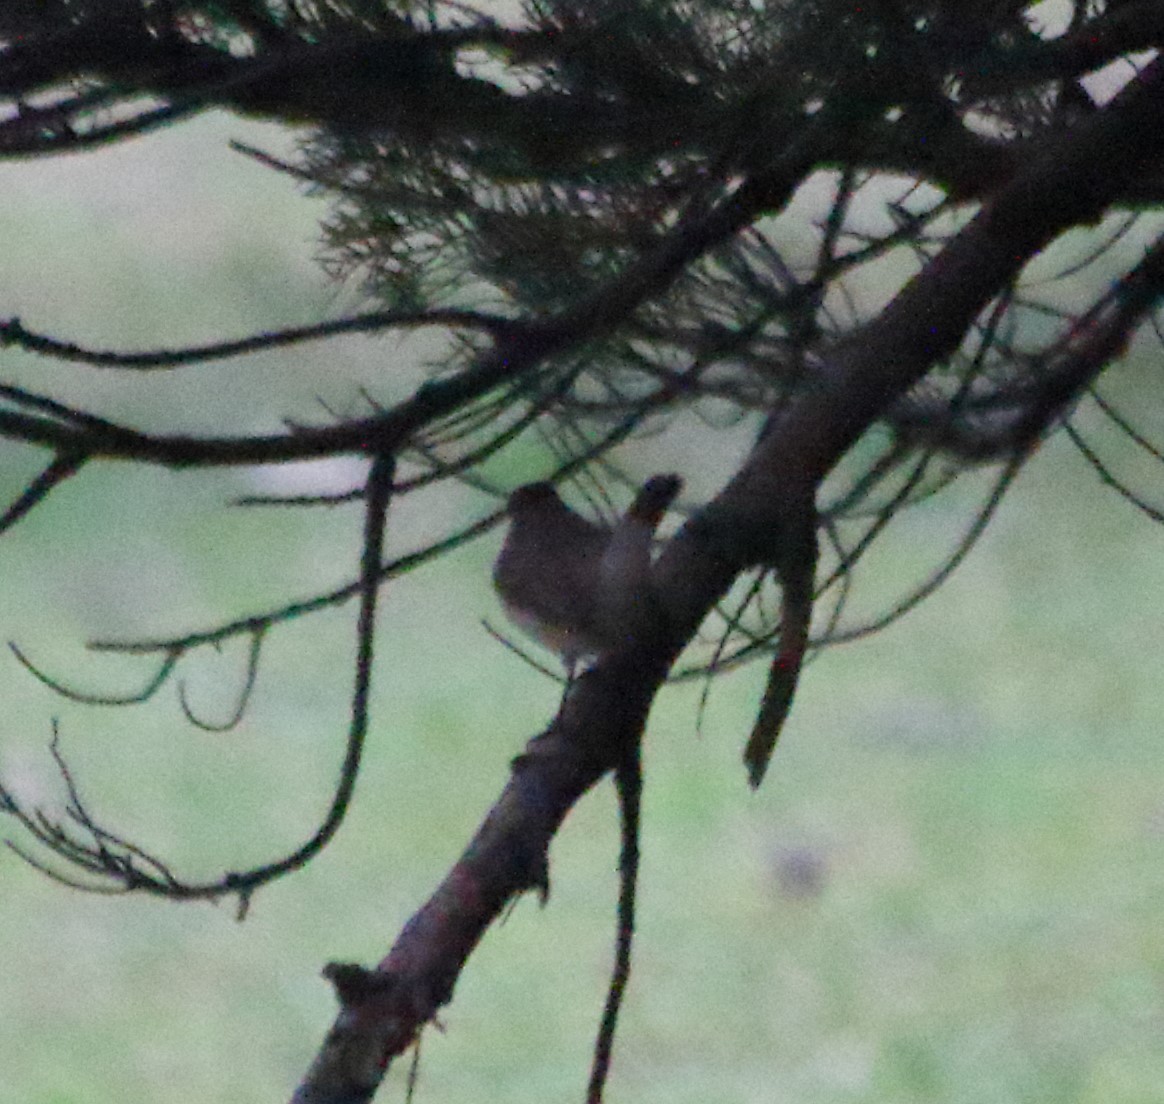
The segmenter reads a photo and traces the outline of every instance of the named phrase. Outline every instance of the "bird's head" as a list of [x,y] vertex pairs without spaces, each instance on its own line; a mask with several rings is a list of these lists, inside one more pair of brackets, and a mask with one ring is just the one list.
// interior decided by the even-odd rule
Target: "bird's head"
[[535,482],[518,487],[510,495],[507,501],[507,513],[514,518],[526,517],[566,508],[554,486],[547,482]]

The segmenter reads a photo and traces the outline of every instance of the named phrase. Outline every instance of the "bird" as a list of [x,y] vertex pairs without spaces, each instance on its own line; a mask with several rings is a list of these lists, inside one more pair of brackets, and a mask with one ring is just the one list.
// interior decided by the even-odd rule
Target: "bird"
[[683,484],[678,475],[656,475],[645,482],[628,510],[612,527],[592,522],[568,507],[552,484],[538,481],[516,488],[507,499],[510,527],[493,569],[493,582],[508,619],[539,643],[562,659],[571,683],[579,663],[613,652],[632,642],[650,614],[650,574],[653,533]]

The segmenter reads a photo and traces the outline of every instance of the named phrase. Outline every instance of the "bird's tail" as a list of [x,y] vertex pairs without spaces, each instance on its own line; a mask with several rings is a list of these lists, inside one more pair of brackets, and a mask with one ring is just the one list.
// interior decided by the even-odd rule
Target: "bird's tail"
[[657,527],[666,511],[677,496],[683,485],[682,479],[676,474],[654,475],[645,482],[625,515],[629,519],[646,523],[652,531]]

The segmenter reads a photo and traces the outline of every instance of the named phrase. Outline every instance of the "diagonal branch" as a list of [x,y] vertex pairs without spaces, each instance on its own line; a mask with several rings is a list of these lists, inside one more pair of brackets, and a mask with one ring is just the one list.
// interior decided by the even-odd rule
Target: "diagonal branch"
[[87,460],[87,456],[81,453],[61,452],[56,455],[47,467],[36,476],[0,516],[0,534],[4,533],[46,498],[52,490],[77,473]]
[[1050,240],[1069,227],[1098,217],[1164,130],[1164,62],[1156,62],[1101,114],[1104,119],[1047,148],[982,210],[878,317],[825,354],[819,385],[784,402],[738,473],[716,499],[691,517],[664,549],[653,573],[661,609],[659,637],[642,643],[636,654],[608,656],[575,682],[550,728],[530,743],[498,801],[446,879],[403,929],[391,951],[373,972],[347,965],[328,968],[342,1006],[324,1046],[293,1098],[294,1104],[329,1104],[370,1098],[387,1069],[448,1000],[469,953],[512,896],[539,884],[547,846],[570,807],[607,771],[615,769],[639,738],[653,697],[674,660],[742,570],[771,562],[773,536],[797,526],[818,485],[866,427],[937,362],[954,351],[981,310]]

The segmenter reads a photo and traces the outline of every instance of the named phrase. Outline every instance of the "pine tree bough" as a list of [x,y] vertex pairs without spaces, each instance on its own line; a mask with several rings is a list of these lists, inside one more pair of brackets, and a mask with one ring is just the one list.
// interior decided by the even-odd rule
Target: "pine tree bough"
[[[1019,0],[958,5],[919,0],[874,4],[727,5],[537,3],[512,27],[449,3],[416,10],[378,3],[32,4],[13,2],[0,10],[0,157],[74,152],[131,137],[213,106],[314,129],[295,161],[247,152],[331,196],[327,262],[385,306],[347,318],[181,349],[126,352],[87,346],[0,320],[0,346],[98,371],[147,375],[353,333],[399,334],[438,328],[451,335],[447,360],[421,385],[368,400],[360,415],[263,434],[181,434],[126,423],[9,382],[0,383],[0,437],[49,450],[40,470],[0,515],[1,536],[96,460],[189,470],[355,455],[372,462],[367,482],[341,499],[363,501],[364,529],[357,577],[330,592],[171,639],[104,642],[107,649],[157,656],[158,671],[133,695],[85,696],[15,653],[42,682],[76,700],[122,705],[152,698],[194,648],[240,637],[250,642],[243,714],[267,632],[322,608],[358,600],[357,651],[346,762],[328,813],[306,843],[281,860],[191,883],[96,819],[54,740],[69,815],[54,822],[0,786],[0,807],[58,861],[104,888],[187,900],[236,896],[244,909],[257,889],[308,861],[336,832],[349,805],[367,729],[377,596],[387,581],[510,520],[493,581],[514,620],[564,661],[569,679],[556,715],[515,760],[510,778],[462,855],[376,967],[328,966],[341,1011],[293,1099],[299,1104],[369,1101],[391,1063],[439,1016],[478,940],[519,894],[549,892],[548,845],[576,801],[609,773],[618,783],[624,823],[616,964],[587,1096],[601,1099],[633,935],[641,740],[653,700],[666,679],[708,674],[759,656],[771,666],[742,757],[752,787],[764,780],[811,648],[844,639],[835,598],[867,547],[933,471],[999,465],[992,497],[942,571],[964,554],[1020,466],[1080,402],[1164,295],[1164,238],[1156,237],[1077,314],[1022,300],[1023,271],[1069,230],[1096,228],[1110,212],[1164,203],[1164,60],[1155,56],[1106,102],[1081,79],[1134,51],[1164,50],[1159,3],[1075,4],[1072,25],[1051,36]],[[762,425],[723,488],[697,501],[698,466],[648,480],[616,523],[603,525],[566,506],[554,485],[617,460],[617,446],[674,416],[723,408]],[[525,433],[542,431],[561,463],[495,510],[424,548],[384,561],[384,536],[401,495],[461,477],[499,494],[482,472]],[[915,250],[915,273],[878,308],[860,311],[845,278],[897,250]],[[771,227],[817,184],[832,195],[813,231],[817,260],[788,262]],[[892,229],[873,232],[853,213],[862,187],[875,178],[915,181],[881,209]],[[712,657],[681,668],[679,657],[718,616],[727,625]],[[1026,306],[1054,336],[1024,345],[1009,322]],[[655,538],[668,510],[682,522],[659,549]],[[860,470],[837,492],[829,484],[848,462]],[[779,591],[778,615],[751,598]],[[838,529],[871,516],[855,541]],[[879,623],[929,592],[927,582]]]

